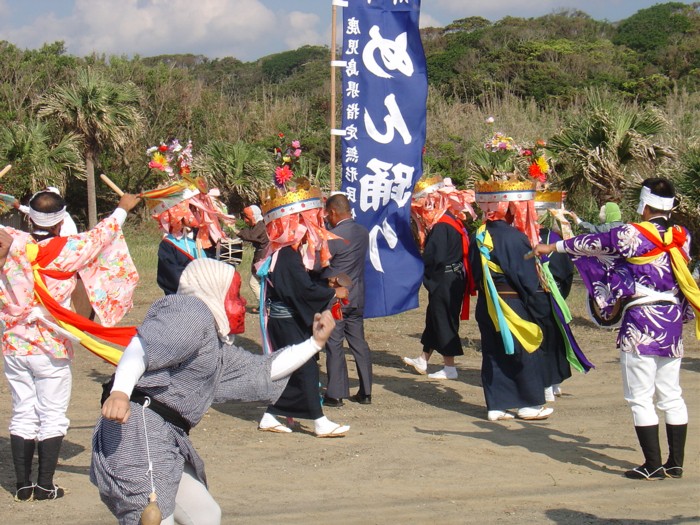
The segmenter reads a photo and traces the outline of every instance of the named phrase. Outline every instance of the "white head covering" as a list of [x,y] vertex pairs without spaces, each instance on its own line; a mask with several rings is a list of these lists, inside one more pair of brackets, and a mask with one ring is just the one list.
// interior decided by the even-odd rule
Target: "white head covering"
[[49,189],[35,193],[30,200],[29,211],[29,217],[37,226],[47,228],[55,225],[65,219],[66,213],[66,205],[59,211],[50,213],[46,213],[35,210],[31,205],[32,201],[40,194],[49,192],[57,194],[60,196],[60,194],[56,188],[49,188]]
[[250,211],[249,215],[252,219],[255,224],[256,224],[262,220],[263,220],[263,216],[260,207],[256,205],[251,205],[243,209],[245,213],[247,209],[248,210]]
[[180,278],[178,294],[195,296],[204,302],[213,314],[217,327],[217,331],[220,339],[228,343],[232,342],[232,336],[229,335],[230,329],[228,318],[225,309],[224,301],[235,275],[235,270],[233,266],[213,259],[205,258],[200,258],[194,260],[187,265]]
[[647,205],[658,210],[665,211],[671,211],[674,205],[675,197],[664,197],[653,194],[650,188],[644,185],[641,190],[639,205],[637,211],[639,215],[643,214],[644,209]]

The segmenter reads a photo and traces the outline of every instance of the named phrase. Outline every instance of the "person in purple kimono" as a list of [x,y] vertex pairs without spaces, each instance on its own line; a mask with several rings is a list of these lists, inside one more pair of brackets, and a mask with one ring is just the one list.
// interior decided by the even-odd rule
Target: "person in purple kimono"
[[[697,323],[700,304],[700,292],[688,269],[690,235],[686,229],[672,224],[669,217],[674,204],[675,190],[671,182],[662,178],[650,178],[643,182],[638,211],[643,221],[638,224],[627,224],[603,233],[581,235],[553,244],[539,244],[534,251],[539,257],[556,251],[572,255],[588,291],[600,306],[603,313],[609,310],[618,299],[626,303],[617,342],[619,348],[624,396],[632,411],[635,428],[645,459],[644,464],[624,473],[628,478],[649,480],[682,477],[688,415],[679,382],[680,365],[683,354],[682,324],[691,319],[695,310]],[[659,420],[653,403],[656,396],[656,407],[664,413],[669,449],[668,460],[662,465],[658,432]]]

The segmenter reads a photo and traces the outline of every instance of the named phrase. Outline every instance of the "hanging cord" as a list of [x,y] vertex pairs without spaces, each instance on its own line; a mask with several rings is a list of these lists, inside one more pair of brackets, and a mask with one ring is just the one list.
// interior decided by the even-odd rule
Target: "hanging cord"
[[151,492],[155,494],[155,489],[153,477],[153,467],[150,454],[150,449],[149,445],[148,434],[145,415],[146,408],[150,405],[151,401],[150,397],[146,396],[142,407],[142,416],[144,428],[144,433],[146,444],[146,448],[148,464],[148,471],[150,479],[151,487]]
[[156,502],[157,498],[153,476],[153,466],[150,454],[150,449],[145,415],[146,409],[151,403],[151,398],[145,395],[142,407],[142,416],[144,428],[144,433],[146,444],[146,448],[148,464],[148,469],[151,485],[151,491],[148,504],[142,513],[140,523],[143,525],[159,525],[162,520],[162,514]]

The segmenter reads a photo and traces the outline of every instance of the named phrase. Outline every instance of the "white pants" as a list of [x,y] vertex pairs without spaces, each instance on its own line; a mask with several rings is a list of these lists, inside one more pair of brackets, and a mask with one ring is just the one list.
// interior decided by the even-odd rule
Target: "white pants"
[[620,357],[624,396],[632,411],[635,426],[649,426],[659,424],[659,419],[655,410],[654,397],[656,395],[656,407],[664,413],[665,423],[673,425],[682,425],[688,423],[688,414],[686,405],[682,397],[682,391],[680,385],[680,372],[681,358],[639,355],[634,352],[621,352]]
[[12,396],[12,416],[9,427],[10,433],[29,440],[36,439],[40,441],[66,434],[70,422],[66,415],[71,393],[72,377],[70,359],[57,359],[45,354],[26,356],[4,356],[5,374],[8,380]]
[[161,525],[219,525],[221,521],[221,511],[219,506],[208,491],[205,485],[198,480],[190,463],[186,463],[176,496],[176,506],[174,514],[162,520]]
[[260,293],[260,278],[253,272],[249,280],[249,285],[254,294],[256,303],[256,308],[259,301]]

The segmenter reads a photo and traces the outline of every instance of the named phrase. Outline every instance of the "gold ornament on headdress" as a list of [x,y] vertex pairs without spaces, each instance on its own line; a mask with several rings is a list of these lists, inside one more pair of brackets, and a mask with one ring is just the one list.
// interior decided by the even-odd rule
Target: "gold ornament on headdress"
[[476,201],[481,203],[488,202],[521,201],[533,200],[535,195],[536,181],[524,181],[513,178],[506,180],[485,180],[475,181],[474,186],[476,194]]
[[443,177],[438,174],[430,176],[424,177],[417,181],[414,187],[413,194],[413,198],[419,198],[423,196],[433,190],[444,186]]
[[311,185],[310,181],[306,178],[300,177],[295,180],[295,188],[281,189],[277,187],[273,187],[260,193],[260,206],[266,223],[277,218],[294,213],[311,209],[322,207],[322,194],[320,189]]
[[536,209],[563,208],[566,192],[562,191],[541,190],[535,193],[535,205]]

